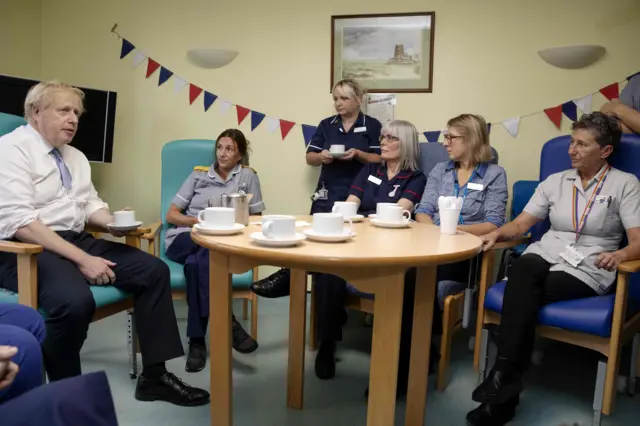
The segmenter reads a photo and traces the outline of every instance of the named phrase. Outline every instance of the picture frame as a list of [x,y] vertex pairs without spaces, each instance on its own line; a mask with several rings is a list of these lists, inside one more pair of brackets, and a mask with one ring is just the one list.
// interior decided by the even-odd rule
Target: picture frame
[[339,81],[345,78],[352,78],[363,84],[369,93],[432,93],[435,22],[435,12],[413,12],[407,13],[353,15],[335,15],[331,17],[331,88]]

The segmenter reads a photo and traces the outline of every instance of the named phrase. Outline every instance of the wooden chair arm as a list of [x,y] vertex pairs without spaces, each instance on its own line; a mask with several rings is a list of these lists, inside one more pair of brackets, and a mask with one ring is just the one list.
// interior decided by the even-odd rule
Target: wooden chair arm
[[41,253],[43,251],[43,247],[39,245],[33,244],[0,240],[0,252],[12,253],[19,254],[28,254],[28,255]]
[[491,249],[492,250],[502,250],[514,247],[519,245],[528,243],[530,239],[530,235],[527,235],[513,240],[501,242],[496,243]]
[[159,233],[162,226],[162,221],[158,221],[153,223],[147,227],[147,232],[142,235],[141,234],[141,238],[146,240],[153,241],[156,239]]
[[630,261],[621,263],[618,267],[618,271],[626,274],[633,273],[640,271],[640,260],[635,260],[637,261]]

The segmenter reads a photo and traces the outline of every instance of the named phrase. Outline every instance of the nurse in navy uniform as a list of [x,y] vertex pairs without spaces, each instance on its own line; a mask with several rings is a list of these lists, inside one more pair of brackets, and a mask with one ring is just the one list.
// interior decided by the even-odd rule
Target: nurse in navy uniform
[[[344,201],[348,196],[351,185],[364,165],[380,163],[380,135],[382,126],[379,121],[359,111],[365,92],[359,83],[351,79],[343,79],[335,85],[332,92],[337,115],[322,120],[307,148],[306,159],[307,164],[314,167],[321,166],[321,174],[315,191],[312,198],[311,214],[321,212],[330,212],[335,201]],[[275,273],[250,285],[255,294],[265,297],[275,298],[289,295],[289,269],[281,269]],[[344,145],[344,155],[335,156],[330,153],[331,145]]]

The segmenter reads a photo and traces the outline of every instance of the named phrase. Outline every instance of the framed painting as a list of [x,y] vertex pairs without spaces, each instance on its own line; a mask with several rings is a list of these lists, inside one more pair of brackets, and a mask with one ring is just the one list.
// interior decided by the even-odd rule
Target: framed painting
[[435,12],[356,15],[344,15],[332,16],[331,27],[331,87],[341,79],[352,78],[360,82],[372,93],[391,93],[432,92],[432,85],[435,19]]

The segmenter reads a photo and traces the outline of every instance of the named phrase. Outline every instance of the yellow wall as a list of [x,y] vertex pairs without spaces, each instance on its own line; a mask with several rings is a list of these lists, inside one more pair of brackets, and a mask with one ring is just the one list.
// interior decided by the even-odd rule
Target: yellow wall
[[[60,78],[74,84],[119,92],[113,164],[94,165],[94,177],[101,194],[116,209],[127,205],[136,209],[141,219],[149,222],[158,216],[160,150],[165,142],[185,137],[214,138],[222,129],[236,125],[234,109],[221,116],[216,105],[204,114],[201,98],[190,108],[186,90],[175,96],[171,82],[158,89],[157,74],[145,81],[144,65],[132,71],[130,58],[119,61],[120,42],[108,31],[116,21],[122,34],[174,72],[225,98],[256,110],[311,125],[333,112],[329,93],[330,15],[433,10],[436,14],[434,93],[398,95],[397,117],[413,121],[421,131],[442,128],[448,118],[462,112],[477,112],[492,122],[536,111],[588,93],[640,69],[637,41],[640,37],[640,3],[636,0],[561,2],[554,0],[523,2],[492,0],[396,0],[306,1],[286,0],[233,2],[153,0],[123,1],[56,0],[42,2],[42,69],[44,78]],[[252,164],[259,172],[269,212],[307,213],[317,172],[304,163],[304,146],[299,126],[283,143],[278,134],[269,134],[264,125],[249,136],[253,146]],[[500,126],[493,126],[492,140],[508,173],[509,182],[537,177],[539,149],[546,140],[560,134],[543,114],[522,120],[519,137],[514,139]],[[605,59],[588,69],[569,71],[552,68],[537,57],[537,49],[575,43],[598,43],[609,50]],[[206,45],[233,48],[241,53],[231,65],[217,70],[202,70],[186,62],[185,53],[188,48]],[[593,99],[596,108],[604,101],[599,94]],[[13,27],[12,35],[24,35],[25,31]],[[249,119],[240,127],[249,134]]]
[[41,0],[0,0],[0,74],[38,79],[40,77],[42,60],[41,47],[42,28],[41,23]]

